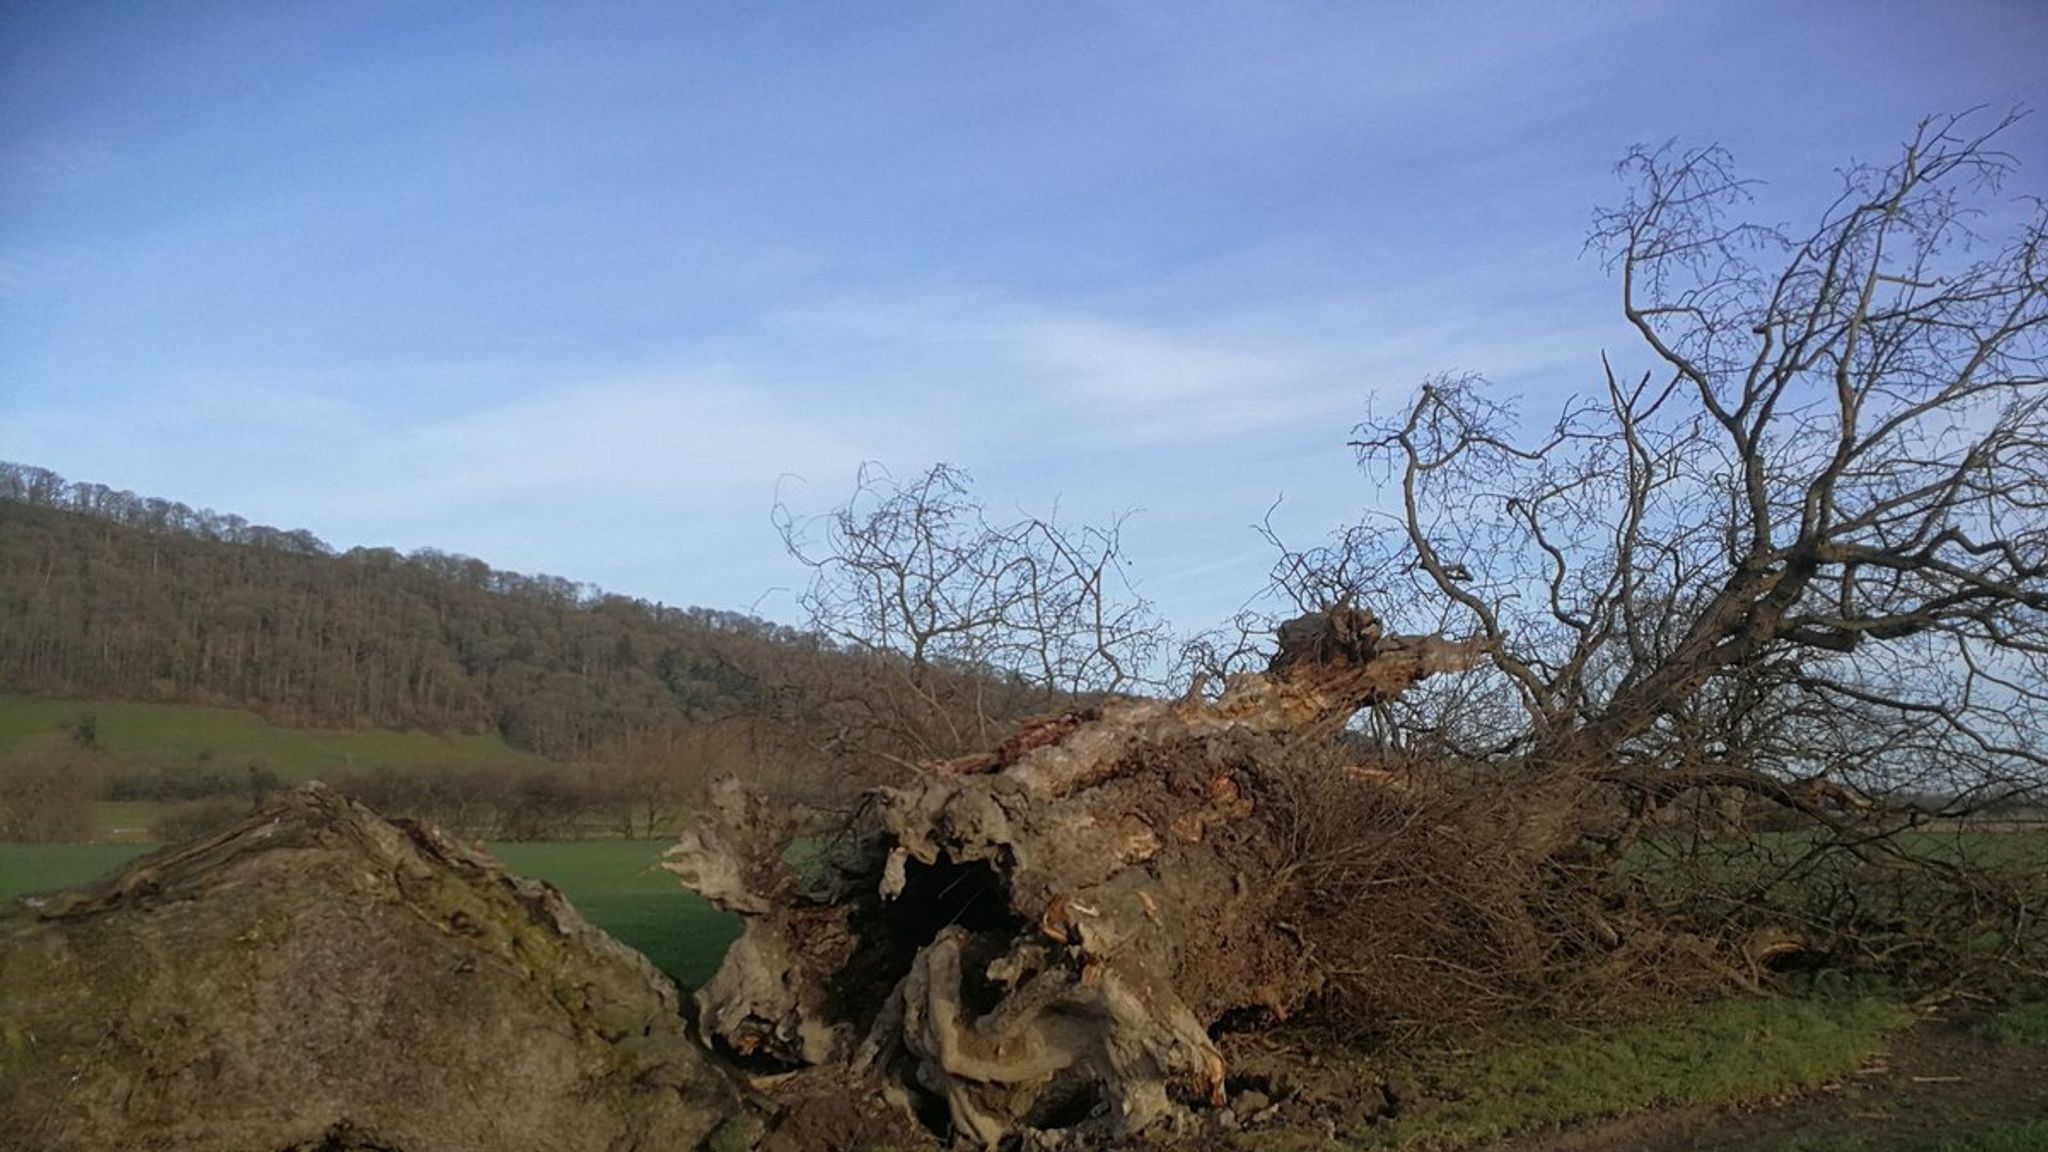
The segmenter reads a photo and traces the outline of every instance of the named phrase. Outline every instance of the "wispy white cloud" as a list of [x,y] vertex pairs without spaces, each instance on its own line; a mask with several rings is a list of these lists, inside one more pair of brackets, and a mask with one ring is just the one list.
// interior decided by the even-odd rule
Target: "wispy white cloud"
[[[1141,576],[1175,616],[1206,626],[1254,592],[1268,561],[1251,528],[1284,493],[1279,521],[1297,541],[1316,535],[1375,501],[1354,472],[1343,440],[1376,394],[1389,404],[1431,370],[1484,369],[1510,385],[1553,378],[1564,365],[1593,363],[1596,329],[1559,312],[1505,317],[1491,307],[1485,285],[1500,270],[1485,267],[1380,290],[1210,308],[1198,316],[1140,316],[1057,305],[993,287],[937,292],[906,282],[861,304],[791,305],[741,347],[675,352],[650,362],[523,367],[510,361],[392,366],[387,374],[428,393],[463,382],[461,403],[396,404],[366,397],[343,372],[311,371],[292,379],[192,380],[143,395],[83,393],[15,412],[0,434],[0,455],[39,459],[36,443],[64,443],[72,470],[315,530],[341,544],[429,545],[470,552],[507,566],[562,571],[644,595],[738,605],[796,574],[780,556],[766,514],[779,490],[811,512],[840,500],[861,462],[878,459],[903,472],[943,459],[976,471],[991,505],[1046,510],[1055,499],[1082,520],[1143,507],[1128,531]],[[173,478],[196,446],[213,464],[209,492]],[[680,554],[690,557],[687,573],[650,578]]]
[[[37,68],[15,134],[0,141],[0,299],[0,454],[357,543],[440,546],[663,598],[739,606],[790,575],[767,521],[777,487],[814,510],[840,499],[860,462],[964,464],[996,507],[1062,508],[1081,519],[1140,505],[1128,540],[1174,617],[1199,627],[1236,605],[1265,568],[1251,525],[1284,493],[1275,526],[1302,542],[1384,499],[1355,470],[1343,442],[1371,403],[1391,408],[1429,372],[1473,370],[1525,395],[1532,421],[1594,376],[1603,346],[1632,362],[1605,280],[1576,250],[1591,202],[1614,191],[1605,163],[1631,139],[1685,131],[1823,166],[1875,117],[2003,97],[2039,72],[2008,11],[1929,9],[1868,22],[1849,5],[1484,3],[1390,6],[1292,0],[1134,1],[1111,7],[898,14],[644,11],[540,39],[496,23],[494,8],[198,21],[66,10],[12,50]],[[1784,115],[1787,75],[1816,98]]]

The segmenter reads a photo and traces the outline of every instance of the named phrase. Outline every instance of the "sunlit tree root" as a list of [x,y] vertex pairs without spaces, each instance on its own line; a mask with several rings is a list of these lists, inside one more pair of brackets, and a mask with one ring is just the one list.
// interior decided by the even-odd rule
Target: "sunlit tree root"
[[1344,607],[1291,624],[1269,673],[1235,678],[1216,699],[1124,700],[1028,724],[993,754],[929,764],[909,784],[877,790],[855,846],[805,883],[783,858],[794,827],[732,782],[720,787],[706,824],[673,849],[669,866],[710,900],[747,918],[745,934],[698,998],[705,1041],[769,1071],[851,1063],[933,1127],[986,1146],[1019,1129],[1116,1138],[1180,1118],[1187,1103],[1221,1102],[1225,1070],[1210,1029],[1231,1017],[1285,1018],[1318,990],[1321,970],[1289,918],[1278,874],[1288,861],[1281,779],[1304,741],[1323,741],[1359,708],[1392,697],[1427,675],[1466,667],[1482,655],[1476,647],[1429,638],[1382,638],[1370,613]]

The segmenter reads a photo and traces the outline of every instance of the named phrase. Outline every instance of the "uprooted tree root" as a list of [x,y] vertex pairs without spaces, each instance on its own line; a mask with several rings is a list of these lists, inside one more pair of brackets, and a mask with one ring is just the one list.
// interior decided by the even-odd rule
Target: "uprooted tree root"
[[[1599,773],[1347,762],[1333,736],[1357,709],[1478,658],[1476,648],[1429,638],[1381,638],[1371,615],[1347,607],[1289,627],[1270,673],[1234,679],[1216,700],[1122,701],[1026,724],[993,754],[931,764],[906,785],[878,789],[815,869],[792,865],[792,846],[818,831],[729,781],[717,787],[706,821],[671,852],[670,868],[747,927],[698,1001],[701,1037],[792,1101],[843,1092],[849,1075],[942,1134],[989,1147],[1020,1131],[1035,1141],[1123,1140],[1225,1102],[1222,1034],[1308,1015],[1349,1033],[1395,1036],[1521,1011],[1592,1015],[1759,982],[1774,965],[1850,948],[1870,926],[1874,905],[1827,917],[1742,889],[1755,880],[1712,870],[1674,888],[1631,847],[1644,840],[1645,809]],[[1980,928],[2004,910],[1981,887]]]
[[1322,987],[1321,970],[1288,905],[1287,846],[1267,798],[1303,744],[1323,741],[1360,707],[1391,697],[1422,677],[1467,666],[1479,652],[1434,638],[1382,638],[1369,614],[1347,611],[1294,638],[1273,674],[1237,679],[1215,700],[1112,700],[1095,709],[1027,724],[994,753],[932,765],[906,786],[878,789],[854,850],[807,885],[785,859],[795,829],[734,783],[719,788],[706,825],[676,846],[670,866],[706,897],[746,918],[745,932],[699,997],[701,1031],[712,1046],[765,1070],[852,1065],[936,1126],[986,1146],[1021,1128],[1121,1137],[1182,1116],[1186,1102],[1221,1101],[1225,1068],[1209,1029],[1248,1011],[1281,1018],[1299,1011]]

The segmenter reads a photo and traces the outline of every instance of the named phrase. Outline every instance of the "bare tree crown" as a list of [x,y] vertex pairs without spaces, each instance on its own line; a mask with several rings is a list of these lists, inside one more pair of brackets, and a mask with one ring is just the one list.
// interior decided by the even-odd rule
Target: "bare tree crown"
[[1624,377],[1603,356],[1600,387],[1568,404],[1547,433],[1533,437],[1477,377],[1435,378],[1400,412],[1362,424],[1353,443],[1365,467],[1399,486],[1394,533],[1356,532],[1306,566],[1335,581],[1431,606],[1445,625],[1484,635],[1524,717],[1512,744],[1520,756],[1549,764],[1669,759],[1805,775],[1872,766],[1977,783],[2039,774],[2048,700],[2048,275],[2041,202],[1998,196],[2013,161],[1994,146],[2012,122],[1965,115],[1923,122],[1892,164],[1843,170],[1840,192],[1809,233],[1795,234],[1738,219],[1750,193],[1723,150],[1633,149],[1618,167],[1631,192],[1619,206],[1597,212],[1591,241],[1619,277],[1623,310],[1655,368]]
[[[924,755],[969,751],[992,741],[991,719],[1014,719],[1015,705],[1043,709],[1085,695],[1154,688],[1154,664],[1165,643],[1166,626],[1128,581],[1121,542],[1122,516],[1102,526],[1066,524],[1054,513],[992,522],[963,470],[940,463],[904,483],[872,463],[862,468],[851,500],[820,517],[800,518],[778,503],[775,522],[790,553],[814,572],[802,602],[817,632],[884,674],[870,694],[879,693],[889,728],[919,734],[903,743]],[[1017,689],[1008,702],[991,701],[989,692],[1005,683]]]

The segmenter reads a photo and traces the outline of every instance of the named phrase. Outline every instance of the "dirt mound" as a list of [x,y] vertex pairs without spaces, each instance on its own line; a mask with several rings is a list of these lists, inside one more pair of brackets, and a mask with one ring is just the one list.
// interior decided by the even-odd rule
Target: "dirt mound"
[[443,1152],[541,1147],[568,1151],[695,1148],[743,1110],[732,1081],[693,1043],[673,985],[645,960],[589,924],[550,886],[508,875],[501,866],[427,826],[388,822],[316,784],[286,795],[223,834],[147,856],[93,889],[26,901],[0,915],[0,1146],[48,1149],[372,1149]]

